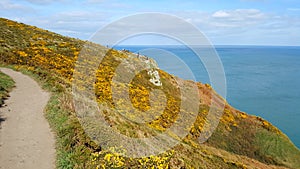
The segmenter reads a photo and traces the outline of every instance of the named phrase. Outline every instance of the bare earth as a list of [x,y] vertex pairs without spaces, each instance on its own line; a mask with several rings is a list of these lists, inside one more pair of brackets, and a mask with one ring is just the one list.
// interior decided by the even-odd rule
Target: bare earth
[[16,87],[10,94],[11,97],[6,101],[6,106],[0,109],[1,118],[5,118],[5,121],[1,123],[0,134],[0,169],[51,169],[55,168],[55,144],[54,137],[50,130],[49,125],[43,114],[43,111],[49,98],[49,94],[42,90],[38,84],[32,79],[18,72],[5,68],[0,68],[1,71],[13,78],[16,83]]

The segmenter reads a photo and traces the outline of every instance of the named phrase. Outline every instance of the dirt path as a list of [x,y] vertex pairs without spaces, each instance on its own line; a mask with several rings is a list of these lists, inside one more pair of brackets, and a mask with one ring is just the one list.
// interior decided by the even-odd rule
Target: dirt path
[[0,169],[51,169],[55,168],[55,152],[54,143],[55,145],[54,137],[50,130],[47,120],[44,118],[43,113],[44,108],[49,98],[49,94],[43,91],[37,83],[32,79],[18,72],[5,68],[0,68],[1,71],[13,78],[16,83],[16,87],[10,94],[11,97],[6,101],[6,106],[0,109],[1,117],[5,118],[5,121],[1,123],[0,136]]

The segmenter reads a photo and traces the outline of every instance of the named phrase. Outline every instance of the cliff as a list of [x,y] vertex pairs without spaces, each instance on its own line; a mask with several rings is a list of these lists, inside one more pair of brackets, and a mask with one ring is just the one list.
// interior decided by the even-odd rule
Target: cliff
[[[64,124],[75,130],[72,137],[64,138],[65,143],[58,147],[66,155],[58,156],[59,165],[63,169],[65,161],[71,161],[72,168],[94,167],[100,164],[107,167],[136,168],[142,165],[149,167],[150,165],[175,168],[300,168],[300,152],[292,143],[287,136],[270,123],[259,117],[249,115],[234,108],[221,98],[209,85],[198,82],[186,81],[169,74],[158,68],[154,60],[141,56],[137,56],[127,51],[119,51],[76,39],[62,36],[42,29],[1,18],[0,23],[0,60],[2,65],[11,65],[17,69],[29,71],[43,79],[57,88],[52,92],[60,92],[57,104],[57,111],[65,111],[70,113],[65,119],[71,123]],[[86,114],[76,114],[76,105],[72,105],[71,97],[67,97],[73,83],[77,83],[75,89],[93,92],[98,104],[102,107],[106,106],[110,111],[101,110],[109,127],[128,137],[135,138],[143,138],[152,137],[165,132],[170,139],[183,141],[164,153],[153,157],[136,158],[123,157],[117,153],[111,154],[101,149],[104,139],[96,133],[103,126],[97,124],[93,118]],[[213,108],[217,114],[212,118],[221,119],[216,129],[204,144],[198,137],[205,138],[205,134],[210,135],[205,126],[214,126],[208,118],[209,111]],[[190,124],[184,130],[187,134],[181,138],[177,138],[176,131],[169,131],[179,118],[182,124]],[[190,96],[180,97],[182,92],[188,93],[196,88],[199,96],[198,100]],[[85,54],[91,55],[95,51],[102,53],[101,57],[94,54],[91,59],[81,60],[80,64],[75,62]],[[163,91],[155,96],[155,102],[151,101],[151,93],[158,90]],[[63,131],[53,128],[59,137],[68,134]],[[78,68],[91,65],[95,68],[91,70]],[[97,76],[85,76],[93,71]],[[160,103],[164,103],[164,109],[160,109]],[[53,115],[52,119],[61,120]],[[125,140],[114,138],[120,142]],[[196,101],[198,107],[193,107]],[[87,45],[91,50],[87,52]],[[50,122],[57,124],[56,120]],[[66,101],[69,106],[64,106]],[[218,113],[223,116],[218,118]],[[83,122],[89,122],[87,126]],[[161,115],[156,113],[162,111]],[[181,107],[184,101],[185,106]],[[129,82],[130,77],[134,77]],[[80,121],[82,125],[78,125]]]

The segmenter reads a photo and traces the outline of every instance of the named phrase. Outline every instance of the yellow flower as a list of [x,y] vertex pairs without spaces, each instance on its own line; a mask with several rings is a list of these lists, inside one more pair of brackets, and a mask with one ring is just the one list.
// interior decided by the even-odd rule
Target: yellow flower
[[114,156],[113,155],[108,153],[108,154],[105,155],[104,160],[109,161],[112,159],[110,158]]

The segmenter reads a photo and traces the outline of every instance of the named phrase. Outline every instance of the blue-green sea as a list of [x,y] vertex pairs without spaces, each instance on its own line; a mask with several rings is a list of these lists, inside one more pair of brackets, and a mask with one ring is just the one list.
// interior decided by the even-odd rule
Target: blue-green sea
[[[226,79],[227,89],[226,99],[231,105],[240,110],[263,118],[269,121],[284,132],[293,142],[296,146],[300,147],[300,47],[260,46],[214,46],[223,65]],[[156,60],[160,68],[170,73],[186,79],[191,79],[184,70],[184,66],[188,66],[191,70],[196,80],[205,83],[211,83],[206,70],[199,58],[188,48],[184,46],[118,46],[117,49],[126,49],[137,53],[144,54]],[[167,52],[181,59],[185,65],[175,59],[170,58],[164,59],[157,49]]]

